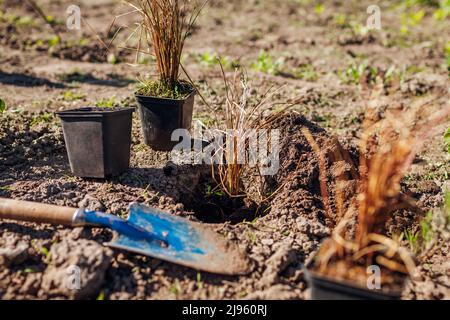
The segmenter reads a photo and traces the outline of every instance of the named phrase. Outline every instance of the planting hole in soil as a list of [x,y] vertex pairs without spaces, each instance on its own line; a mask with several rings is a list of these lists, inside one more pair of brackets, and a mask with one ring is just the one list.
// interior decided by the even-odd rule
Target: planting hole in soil
[[195,192],[198,197],[191,200],[191,203],[185,205],[187,210],[194,212],[196,217],[200,220],[207,223],[222,223],[226,222],[237,223],[245,221],[251,221],[261,214],[257,212],[263,212],[264,208],[260,208],[254,203],[244,197],[235,197],[231,198],[219,189],[213,187],[216,183],[211,180],[207,182],[202,181]]

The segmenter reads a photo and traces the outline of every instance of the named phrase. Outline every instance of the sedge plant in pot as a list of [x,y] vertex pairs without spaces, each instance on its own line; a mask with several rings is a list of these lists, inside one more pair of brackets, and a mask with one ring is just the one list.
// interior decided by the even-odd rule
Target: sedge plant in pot
[[403,209],[420,212],[415,206],[413,201],[401,192],[401,182],[419,150],[438,123],[447,117],[450,111],[448,107],[422,127],[412,129],[399,120],[399,115],[392,115],[384,120],[368,125],[371,120],[366,120],[360,151],[359,176],[355,182],[356,197],[346,198],[348,182],[341,178],[336,180],[336,215],[330,205],[326,182],[327,162],[322,151],[310,132],[305,128],[303,132],[319,159],[321,175],[321,189],[329,225],[333,230],[332,235],[323,242],[317,254],[307,266],[306,275],[311,288],[311,298],[319,300],[376,299],[400,299],[405,282],[414,272],[416,259],[410,251],[400,245],[401,239],[389,234],[388,227],[396,211]]
[[194,1],[174,0],[139,0],[134,3],[128,2],[140,16],[140,22],[138,27],[140,36],[136,50],[137,56],[142,53],[152,54],[156,62],[158,79],[139,79],[140,84],[135,94],[139,110],[145,143],[155,150],[162,151],[170,151],[177,142],[171,141],[173,131],[177,129],[190,129],[192,120],[195,91],[194,82],[180,79],[180,71],[185,71],[180,63],[186,39],[192,32],[196,19],[207,2],[198,3]]

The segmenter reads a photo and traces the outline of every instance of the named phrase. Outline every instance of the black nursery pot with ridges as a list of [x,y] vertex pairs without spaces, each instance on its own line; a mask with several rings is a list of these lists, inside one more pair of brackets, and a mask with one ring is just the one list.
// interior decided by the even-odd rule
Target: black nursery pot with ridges
[[311,290],[311,300],[401,300],[402,290],[393,291],[375,290],[377,289],[371,290],[357,285],[349,281],[344,281],[327,277],[313,271],[311,267],[309,267],[304,269],[305,277]]
[[172,133],[177,129],[190,129],[192,120],[195,92],[183,99],[176,99],[160,98],[135,94],[135,96],[139,109],[142,129],[145,143],[153,149],[159,151],[170,151],[179,141],[171,141]]
[[130,158],[132,119],[133,108],[99,108],[88,107],[58,112],[56,113],[61,120],[63,129],[67,152],[72,173],[76,176],[87,178],[105,178],[119,175],[129,168]]

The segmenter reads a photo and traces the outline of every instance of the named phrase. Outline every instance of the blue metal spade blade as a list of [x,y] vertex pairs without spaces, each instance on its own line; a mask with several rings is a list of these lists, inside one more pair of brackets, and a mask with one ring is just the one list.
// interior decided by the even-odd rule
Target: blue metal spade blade
[[133,236],[128,232],[119,231],[117,236],[108,246],[150,256],[156,258],[188,267],[213,273],[232,275],[247,274],[250,270],[250,264],[246,257],[240,251],[236,245],[226,241],[223,237],[202,225],[187,220],[141,204],[135,203],[130,206],[130,213],[127,223],[127,228],[133,228],[147,233],[147,237]]

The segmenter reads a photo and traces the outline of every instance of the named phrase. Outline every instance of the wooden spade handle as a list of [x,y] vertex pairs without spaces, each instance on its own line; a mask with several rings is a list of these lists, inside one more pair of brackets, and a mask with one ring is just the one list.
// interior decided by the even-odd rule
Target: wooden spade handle
[[73,208],[31,202],[0,198],[0,219],[7,219],[19,221],[24,221],[40,223],[46,223],[69,226],[72,226],[74,216],[77,210]]

